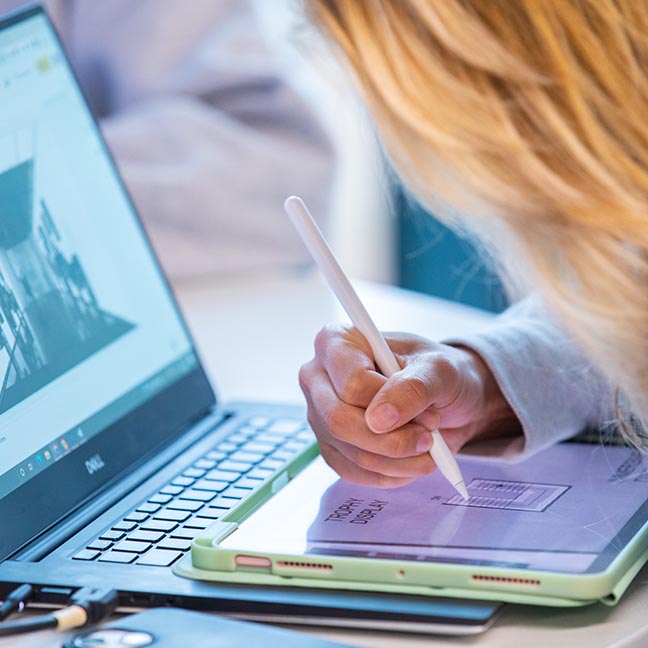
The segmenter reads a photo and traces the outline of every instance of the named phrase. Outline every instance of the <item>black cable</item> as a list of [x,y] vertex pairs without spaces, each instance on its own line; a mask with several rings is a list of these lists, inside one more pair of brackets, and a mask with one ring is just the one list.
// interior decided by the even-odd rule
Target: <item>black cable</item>
[[0,626],[0,637],[9,636],[28,633],[51,628],[56,628],[58,624],[57,618],[52,614],[48,614],[39,617],[12,622],[5,623]]
[[0,621],[3,621],[12,614],[16,612],[21,613],[33,595],[33,587],[27,584],[23,584],[11,592],[0,606]]
[[87,619],[86,624],[93,624],[102,621],[114,612],[118,604],[118,594],[115,590],[91,587],[83,587],[76,591],[70,598],[69,603],[73,606],[78,606],[84,609],[87,615]]
[[27,633],[35,631],[53,628],[64,630],[82,627],[102,621],[115,611],[118,601],[118,595],[116,591],[90,587],[85,587],[76,591],[70,598],[68,607],[36,618],[10,622],[0,623],[0,637]]

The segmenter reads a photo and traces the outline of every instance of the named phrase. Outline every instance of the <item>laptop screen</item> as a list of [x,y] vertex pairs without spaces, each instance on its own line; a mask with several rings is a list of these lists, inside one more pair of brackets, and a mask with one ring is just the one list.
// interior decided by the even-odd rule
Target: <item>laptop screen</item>
[[[40,10],[32,11],[25,18],[0,24],[0,499],[49,468],[112,424],[197,367],[198,362],[186,331],[138,221],[48,19]],[[89,458],[88,472],[101,468],[102,457]]]

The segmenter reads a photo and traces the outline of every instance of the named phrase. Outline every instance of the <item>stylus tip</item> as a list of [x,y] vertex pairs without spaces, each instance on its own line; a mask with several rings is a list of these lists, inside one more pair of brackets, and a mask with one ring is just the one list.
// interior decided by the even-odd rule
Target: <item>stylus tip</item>
[[464,482],[465,481],[461,481],[453,485],[455,488],[463,498],[464,500],[468,500],[469,498],[469,494]]

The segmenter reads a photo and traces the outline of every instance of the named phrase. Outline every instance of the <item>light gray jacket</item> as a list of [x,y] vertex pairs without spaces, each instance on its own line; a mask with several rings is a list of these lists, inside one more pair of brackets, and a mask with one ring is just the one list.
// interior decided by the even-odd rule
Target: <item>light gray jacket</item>
[[601,373],[590,363],[574,341],[553,321],[536,298],[529,298],[512,307],[494,321],[493,325],[480,334],[450,341],[468,346],[480,354],[492,371],[504,395],[522,423],[524,435],[467,446],[464,452],[520,458],[589,428],[599,428],[613,417],[613,391]]

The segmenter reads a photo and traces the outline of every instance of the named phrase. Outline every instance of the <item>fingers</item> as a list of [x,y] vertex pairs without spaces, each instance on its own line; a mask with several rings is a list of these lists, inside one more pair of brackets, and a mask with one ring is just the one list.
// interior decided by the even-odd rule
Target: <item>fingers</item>
[[367,428],[364,418],[364,409],[346,404],[339,399],[332,384],[327,378],[327,374],[315,360],[303,367],[300,373],[300,379],[308,404],[308,420],[317,436],[322,454],[329,464],[343,477],[356,483],[388,488],[402,485],[431,472],[435,466],[428,452],[432,442],[430,432],[415,424],[409,424],[398,430],[387,434],[377,435]]
[[350,448],[394,459],[413,457],[429,451],[432,443],[429,431],[417,424],[408,424],[396,431],[385,434],[377,435],[368,428],[364,419],[364,409],[346,404],[339,399],[331,383],[327,381],[325,373],[314,363],[305,365],[300,376],[304,383],[304,390],[310,405],[309,410],[317,414],[317,420],[312,423],[318,426],[319,437],[323,437],[324,441],[341,449],[350,459],[354,459]]
[[320,444],[321,453],[328,465],[345,480],[362,485],[383,488],[398,488],[412,482],[416,478],[396,478],[373,472],[363,469],[354,464],[338,451],[335,447],[324,444]]
[[444,438],[448,432],[454,452],[463,445],[467,424],[473,423],[476,398],[466,399],[467,392],[461,385],[471,385],[460,351],[413,336],[393,334],[387,337],[388,343],[397,355],[403,369],[389,379],[376,372],[372,351],[365,338],[354,328],[326,327],[317,336],[315,343],[316,354],[314,359],[302,367],[299,375],[300,383],[308,404],[308,419],[318,439],[321,452],[327,462],[344,478],[357,483],[388,488],[402,485],[433,471],[436,466],[429,453],[432,442],[430,431],[440,425],[439,411],[443,410]]
[[321,330],[318,334],[315,341],[316,356],[328,374],[333,385],[336,393],[341,400],[350,405],[366,408],[376,393],[385,382],[385,377],[376,372],[371,350],[365,338],[355,329],[351,329],[329,326]]
[[461,391],[462,377],[455,365],[442,353],[430,353],[413,361],[385,382],[368,406],[366,412],[367,425],[375,432],[382,433],[396,429],[425,412],[426,427],[438,427],[440,419],[436,410],[450,405]]

